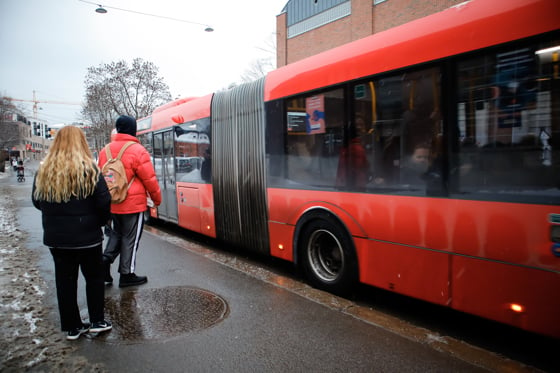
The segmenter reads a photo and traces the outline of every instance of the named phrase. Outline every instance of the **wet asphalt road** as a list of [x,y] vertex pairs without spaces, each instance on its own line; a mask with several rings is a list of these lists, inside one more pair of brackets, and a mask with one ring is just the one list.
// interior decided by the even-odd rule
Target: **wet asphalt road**
[[[259,267],[238,256],[215,252],[202,245],[147,226],[141,241],[136,273],[149,276],[147,285],[121,289],[117,286],[107,287],[107,317],[114,322],[114,331],[90,338],[80,338],[77,352],[93,363],[101,363],[108,371],[149,372],[398,372],[535,371],[529,367],[447,337],[443,337],[373,310],[310,288],[300,282]],[[29,179],[27,185],[15,185],[20,207],[20,226],[29,233],[29,246],[42,251],[40,269],[50,286],[48,297],[54,327],[58,327],[52,258],[41,244],[40,215],[28,199],[31,183]],[[113,276],[118,284],[117,265],[112,265]],[[81,308],[85,310],[85,301],[82,297]]]

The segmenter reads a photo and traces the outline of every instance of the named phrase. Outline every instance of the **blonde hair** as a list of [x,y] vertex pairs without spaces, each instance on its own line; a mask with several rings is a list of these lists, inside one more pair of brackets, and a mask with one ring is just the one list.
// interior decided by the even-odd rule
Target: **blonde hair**
[[100,171],[95,163],[83,132],[78,127],[70,126],[65,126],[58,131],[49,152],[37,172],[34,195],[34,199],[58,203],[67,202],[73,197],[83,199],[93,194],[98,181]]

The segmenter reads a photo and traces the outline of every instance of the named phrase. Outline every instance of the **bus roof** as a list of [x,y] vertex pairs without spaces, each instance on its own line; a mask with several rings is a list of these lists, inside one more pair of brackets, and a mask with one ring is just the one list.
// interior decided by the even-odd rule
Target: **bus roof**
[[265,86],[265,102],[276,99],[390,70],[396,69],[510,41],[559,29],[560,0],[471,0],[434,14],[364,38],[282,67],[268,74]]
[[173,125],[211,116],[210,113],[211,102],[213,94],[209,94],[201,97],[192,97],[175,100],[165,104],[155,109],[152,115],[151,122],[151,126],[150,130],[154,131],[172,126]]

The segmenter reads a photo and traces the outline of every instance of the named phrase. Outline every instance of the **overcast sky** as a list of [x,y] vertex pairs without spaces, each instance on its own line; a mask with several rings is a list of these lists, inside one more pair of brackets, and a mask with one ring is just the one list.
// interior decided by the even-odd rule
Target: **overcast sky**
[[[226,87],[231,83],[240,81],[240,77],[255,59],[271,55],[262,51],[275,39],[276,17],[289,0],[109,0],[99,3],[107,7],[107,14],[95,13],[96,5],[76,0],[0,0],[0,94],[23,100],[32,100],[34,90],[37,100],[77,103],[83,101],[85,75],[89,67],[124,60],[130,64],[137,57],[154,63],[159,69],[159,74],[169,86],[173,98],[204,95]],[[76,105],[39,103],[38,116],[50,124],[69,123],[80,120],[80,107]],[[210,25],[215,31],[211,33],[205,32],[202,25],[180,22],[113,9],[118,8]],[[27,115],[32,116],[32,103],[22,104],[27,110]]]

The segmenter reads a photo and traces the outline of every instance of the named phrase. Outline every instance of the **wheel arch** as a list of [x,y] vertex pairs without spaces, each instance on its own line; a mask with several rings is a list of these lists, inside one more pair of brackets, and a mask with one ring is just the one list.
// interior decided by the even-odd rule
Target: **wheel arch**
[[[360,278],[357,247],[354,237],[346,224],[338,215],[323,207],[316,207],[306,211],[299,219],[294,232],[293,253],[294,262],[296,266],[314,287],[339,295],[344,295],[350,293]],[[335,240],[340,251],[334,251],[334,257],[328,254],[330,245],[325,246],[326,257],[320,253],[323,249],[313,249],[314,254],[310,254],[309,239],[315,240],[315,232],[322,231],[326,228],[327,235],[331,235]],[[337,257],[342,260],[343,265],[337,268]],[[336,253],[342,254],[339,258]],[[336,274],[330,270],[335,269]]]
[[[356,247],[352,228],[365,235],[362,228],[349,215],[344,212],[344,215],[346,215],[347,219],[343,220],[339,215],[330,209],[324,206],[316,206],[306,209],[296,222],[293,238],[293,259],[296,266],[300,266],[300,261],[301,247],[300,249],[301,234],[306,225],[313,221],[318,219],[329,220],[339,226],[352,244],[351,248],[356,256],[357,254]],[[354,223],[352,227],[349,228],[345,221],[349,219]]]

